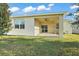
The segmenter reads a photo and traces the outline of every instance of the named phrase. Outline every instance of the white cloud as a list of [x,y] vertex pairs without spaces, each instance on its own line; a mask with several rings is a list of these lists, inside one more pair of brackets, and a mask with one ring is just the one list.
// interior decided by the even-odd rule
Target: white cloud
[[37,7],[37,10],[40,11],[45,10],[47,8],[43,5],[41,5]]
[[44,9],[47,10],[51,10],[51,8],[47,7],[49,8]]
[[[55,5],[53,4],[48,4],[47,6],[43,5],[40,5],[36,7],[30,6],[24,7],[26,8],[21,9],[21,11],[25,13],[29,13],[32,12],[36,10],[37,11],[50,10],[51,10],[51,7]],[[20,8],[18,7],[12,7],[7,10],[10,10],[12,12],[16,12],[20,10]]]
[[49,4],[48,7],[50,7],[54,6],[54,4]]
[[75,5],[74,5],[69,8],[74,9],[79,8],[79,6]]
[[28,13],[36,10],[37,9],[31,6],[29,6],[25,8],[24,7],[23,12]]
[[51,7],[55,5],[53,4],[48,4],[47,8],[45,5],[41,5],[37,7],[37,11],[49,10],[51,10]]
[[18,7],[12,7],[7,10],[10,10],[11,12],[15,12],[20,10],[20,8]]
[[49,10],[52,8],[48,7],[44,6],[46,5],[41,5],[37,7],[37,11]]

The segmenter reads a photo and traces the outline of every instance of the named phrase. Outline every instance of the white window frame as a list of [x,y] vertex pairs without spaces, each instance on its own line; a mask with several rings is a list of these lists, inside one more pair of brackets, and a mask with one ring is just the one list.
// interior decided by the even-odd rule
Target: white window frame
[[[14,20],[14,28],[17,29],[25,29],[25,20],[20,20],[19,20],[18,19]],[[16,25],[18,25],[18,28],[16,28]],[[16,20],[19,21],[17,22],[16,21]],[[23,27],[20,26],[24,25],[23,26]]]

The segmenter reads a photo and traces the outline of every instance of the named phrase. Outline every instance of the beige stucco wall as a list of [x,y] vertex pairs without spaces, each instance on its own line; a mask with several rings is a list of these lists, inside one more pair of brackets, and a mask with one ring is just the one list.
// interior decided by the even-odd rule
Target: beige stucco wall
[[[9,35],[25,35],[30,36],[34,36],[34,18],[13,18],[12,21],[12,30],[7,33]],[[14,21],[17,20],[24,20],[25,22],[25,29],[15,29],[14,26]]]
[[72,34],[72,25],[69,21],[65,20],[64,19],[64,24],[63,25],[64,29],[64,33],[67,34]]
[[35,27],[34,26],[35,30],[35,34],[34,32],[35,36],[39,34],[40,32],[40,22],[37,20],[35,20],[35,25],[34,23]]

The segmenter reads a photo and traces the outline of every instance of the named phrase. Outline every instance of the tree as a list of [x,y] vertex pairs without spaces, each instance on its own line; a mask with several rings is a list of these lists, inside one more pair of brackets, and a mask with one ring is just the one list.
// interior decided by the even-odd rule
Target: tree
[[0,3],[0,35],[2,35],[8,32],[11,28],[11,21],[9,17],[10,13],[8,10],[9,7],[7,3]]
[[75,5],[76,9],[75,12],[71,13],[70,13],[66,16],[74,16],[74,20],[75,20],[72,24],[73,29],[75,27],[77,30],[79,27],[79,3],[75,3],[71,5]]
[[76,9],[75,12],[71,13],[70,13],[66,16],[74,16],[75,21],[76,20],[79,20],[79,3],[75,3],[71,5],[75,5]]
[[75,4],[78,8],[77,7],[75,13],[74,11],[74,16],[75,22],[71,23],[75,26],[76,26],[77,29],[79,29],[79,3],[75,3]]

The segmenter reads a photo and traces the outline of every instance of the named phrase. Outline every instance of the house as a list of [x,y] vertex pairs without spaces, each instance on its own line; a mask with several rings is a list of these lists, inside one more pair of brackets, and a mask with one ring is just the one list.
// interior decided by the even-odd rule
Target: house
[[72,33],[77,34],[79,34],[79,20],[75,20],[77,21],[72,22]]
[[6,34],[11,35],[20,35],[33,36],[56,36],[63,37],[63,27],[64,29],[63,24],[63,19],[64,13],[54,13],[50,14],[43,14],[39,15],[25,16],[17,16],[9,18],[12,20],[12,30],[11,30]]
[[72,22],[68,19],[64,19],[63,22],[63,30],[64,34],[72,34],[73,31],[72,26]]

